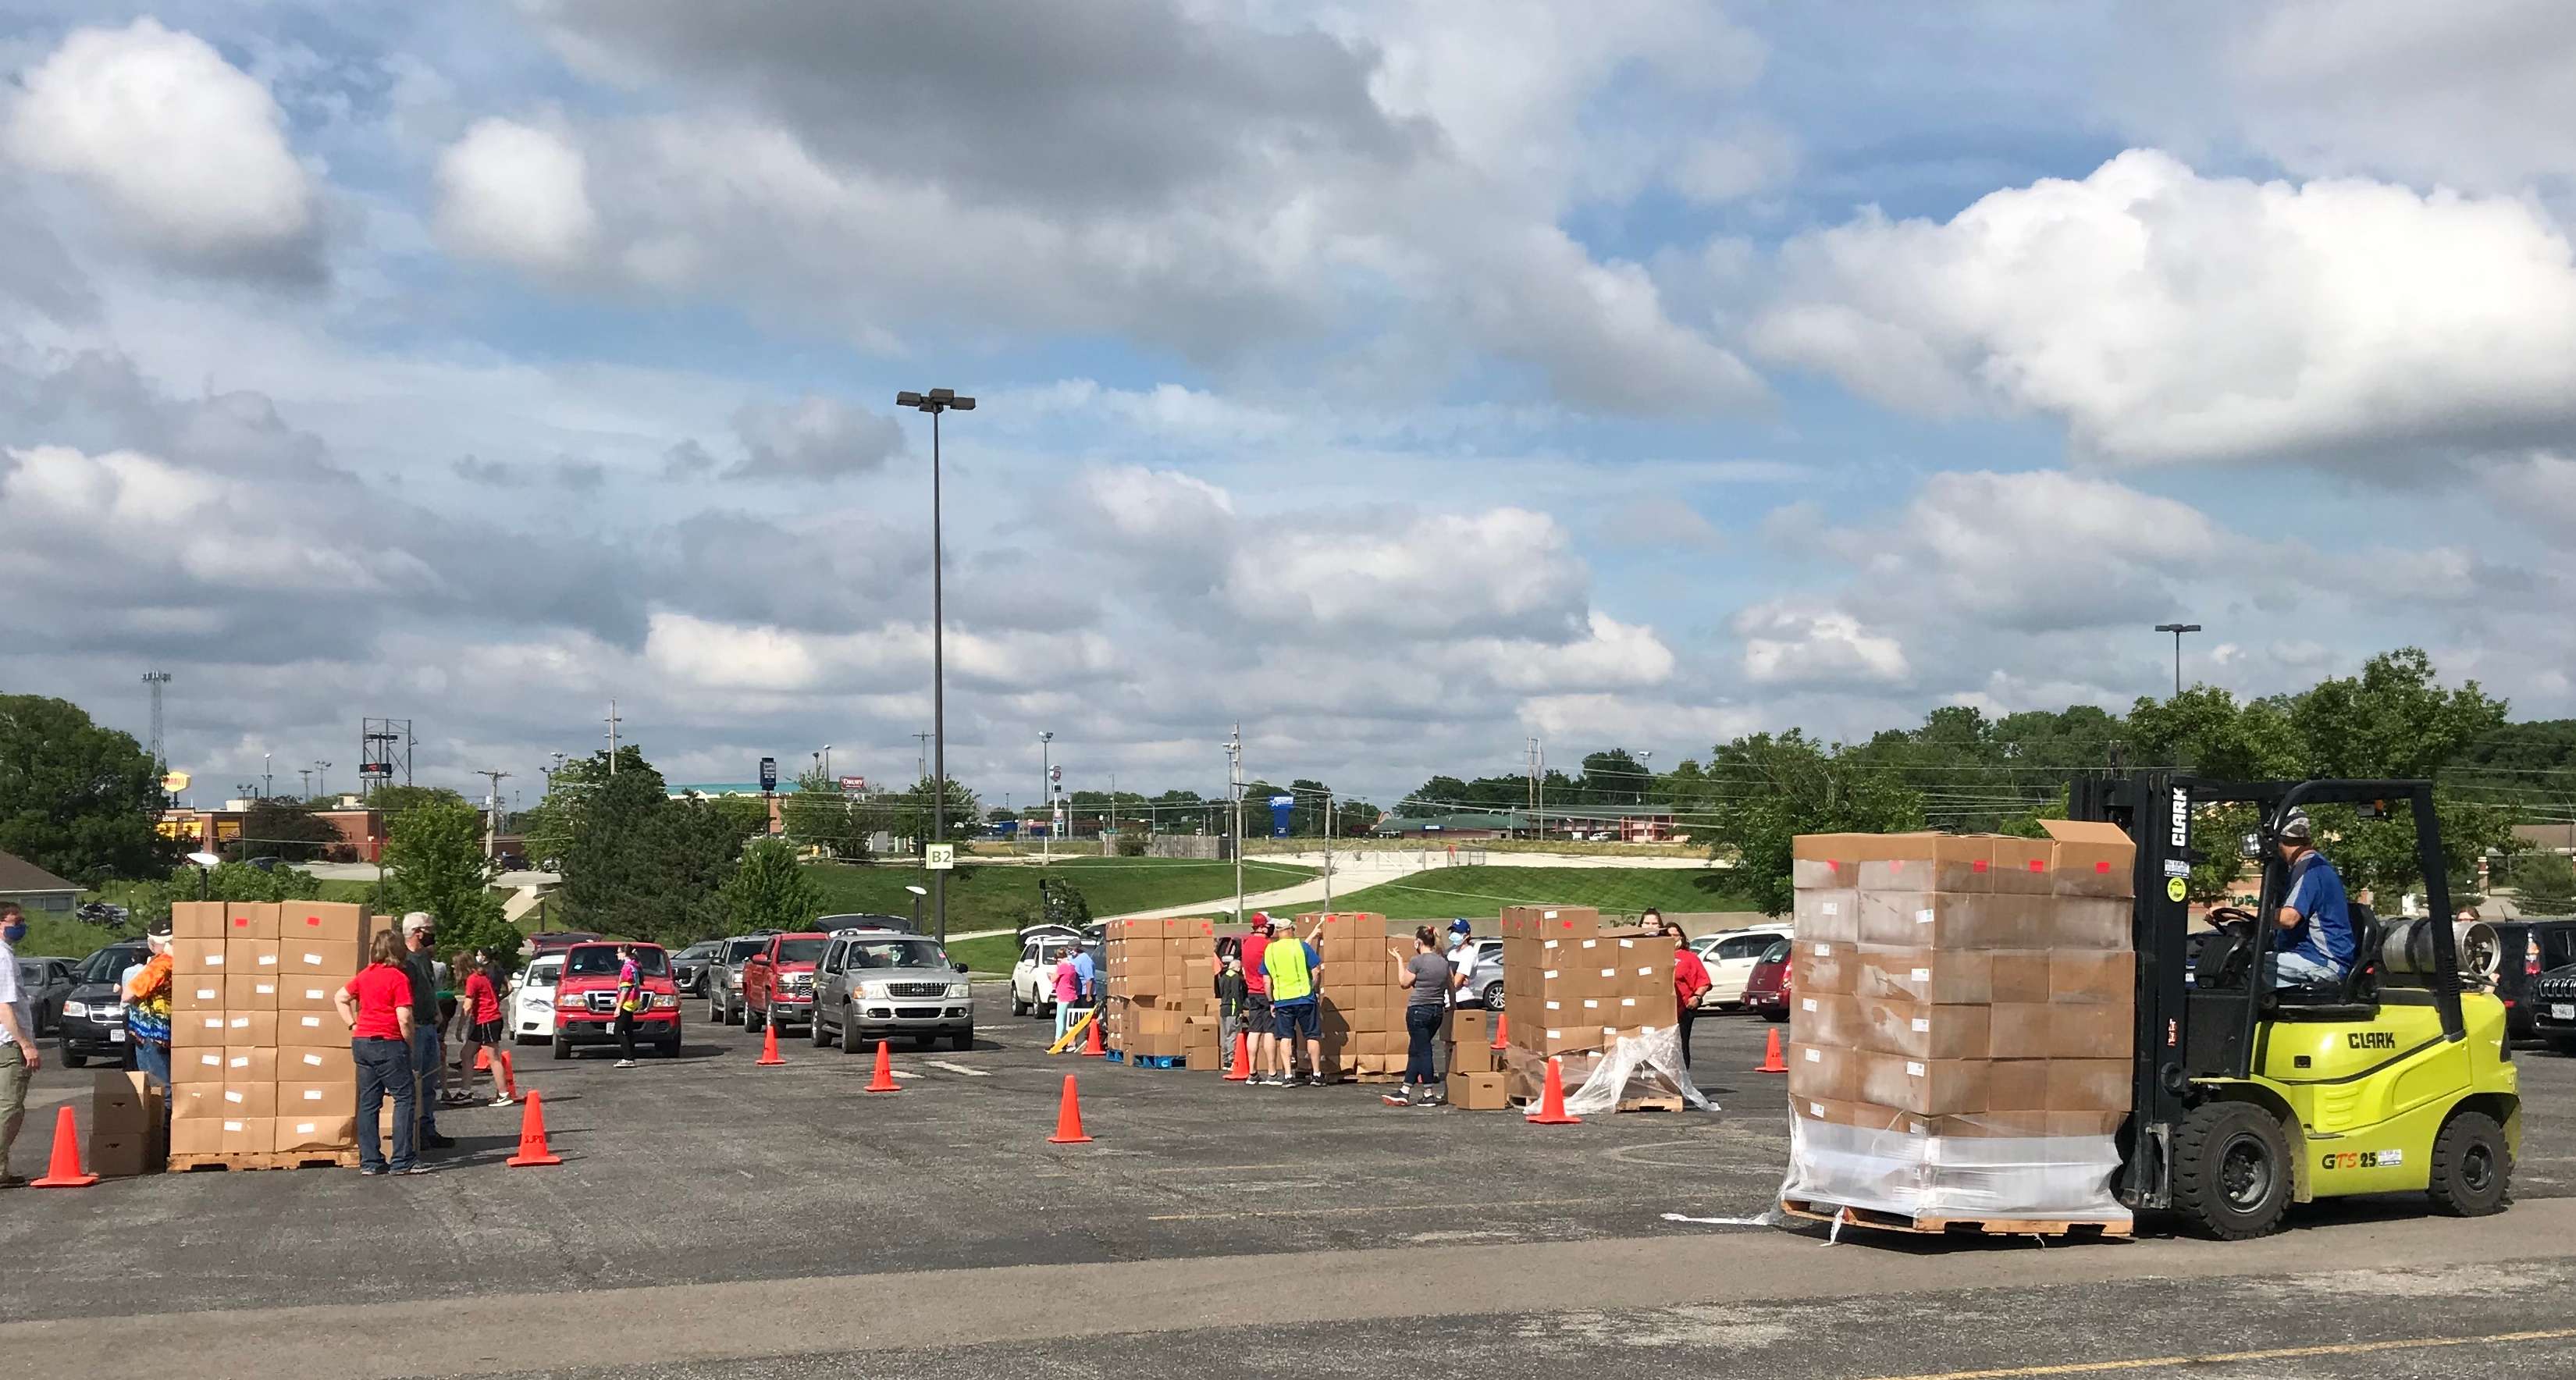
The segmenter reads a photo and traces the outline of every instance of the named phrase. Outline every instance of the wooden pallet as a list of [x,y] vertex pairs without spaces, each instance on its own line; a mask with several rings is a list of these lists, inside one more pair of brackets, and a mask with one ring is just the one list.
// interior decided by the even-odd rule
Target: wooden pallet
[[1914,1217],[1809,1200],[1783,1199],[1781,1209],[1785,1215],[1820,1222],[1842,1221],[1845,1225],[1916,1234],[2003,1235],[2029,1235],[2088,1238],[2127,1238],[2133,1234],[2133,1222],[2127,1220],[1982,1217],[1978,1218]]
[[167,1172],[182,1173],[211,1169],[235,1171],[316,1168],[357,1168],[360,1162],[359,1153],[355,1148],[334,1151],[328,1150],[227,1155],[202,1153],[172,1154],[167,1159]]
[[[1678,1095],[1658,1095],[1622,1099],[1614,1109],[1619,1113],[1650,1111],[1678,1112],[1684,1109],[1685,1103]],[[1507,1097],[1510,1110],[1524,1110],[1538,1104],[1539,1098],[1512,1095]]]

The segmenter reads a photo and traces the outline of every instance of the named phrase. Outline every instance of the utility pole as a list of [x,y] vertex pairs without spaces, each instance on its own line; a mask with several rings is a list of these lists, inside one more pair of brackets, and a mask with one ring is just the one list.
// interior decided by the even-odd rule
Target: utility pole
[[316,794],[320,796],[328,796],[327,779],[327,771],[332,764],[328,761],[318,760],[314,764],[316,784]]
[[1243,904],[1242,805],[1244,782],[1241,757],[1240,725],[1238,720],[1226,745],[1229,763],[1229,792],[1231,801],[1232,833],[1235,891],[1235,916],[1238,923],[1243,921]]
[[2156,631],[2172,633],[2174,641],[2175,695],[2179,697],[2183,687],[2181,664],[2182,654],[2182,636],[2186,633],[2195,633],[2202,630],[2201,624],[2167,623],[2154,626]]
[[609,708],[609,712],[604,721],[607,725],[606,738],[608,742],[609,763],[608,775],[612,777],[616,774],[616,769],[619,743],[618,730],[621,719],[617,709],[617,700],[612,696]]
[[1051,843],[1054,830],[1053,791],[1054,772],[1051,762],[1051,749],[1052,731],[1040,731],[1039,736],[1042,749],[1042,781],[1041,802],[1047,813],[1047,828],[1042,840],[1042,867],[1051,863]]
[[148,671],[141,677],[150,689],[150,738],[148,749],[157,774],[166,774],[168,770],[164,738],[164,688],[172,679],[171,673],[164,671]]
[[263,752],[263,776],[261,798],[265,800],[273,797],[273,774],[270,768],[272,754]]
[[501,821],[499,782],[513,774],[506,771],[494,769],[479,769],[474,773],[486,776],[489,780],[486,803],[487,827],[485,842],[485,854],[487,861],[495,857],[497,849],[497,836]]
[[1542,739],[1533,735],[1524,741],[1530,782],[1530,800],[1534,817],[1535,836],[1543,842],[1545,837],[1544,812],[1544,760]]
[[932,734],[926,731],[913,734],[917,741],[917,779],[927,779],[929,775],[928,750]]
[[300,799],[307,800],[312,799],[312,771],[310,767],[297,769],[300,780]]
[[1334,819],[1335,814],[1334,799],[1329,789],[1324,796],[1325,817],[1323,881],[1324,895],[1324,910],[1329,914],[1332,910],[1332,887]]

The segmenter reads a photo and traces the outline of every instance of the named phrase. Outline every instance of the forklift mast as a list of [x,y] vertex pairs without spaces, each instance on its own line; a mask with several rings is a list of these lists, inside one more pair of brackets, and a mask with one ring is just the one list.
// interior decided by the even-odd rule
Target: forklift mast
[[[2071,783],[2069,818],[2115,823],[2137,844],[2133,940],[2137,961],[2133,1110],[2123,1194],[2135,1208],[2170,1206],[2171,1139],[2204,1080],[2244,1080],[2258,1061],[2267,993],[2260,975],[2279,931],[2269,920],[2282,905],[2289,879],[2271,844],[2288,813],[2310,803],[2411,804],[2430,914],[2445,922],[2431,926],[2436,971],[2427,979],[2450,1040],[2465,1038],[2444,860],[2428,781],[2212,781],[2168,771],[2146,771],[2123,777],[2083,777]],[[2264,854],[2249,981],[2240,989],[2209,991],[2189,984],[2188,872],[2215,849],[2235,857],[2237,839],[2194,842],[2195,810],[2201,806],[2242,803],[2259,807]]]

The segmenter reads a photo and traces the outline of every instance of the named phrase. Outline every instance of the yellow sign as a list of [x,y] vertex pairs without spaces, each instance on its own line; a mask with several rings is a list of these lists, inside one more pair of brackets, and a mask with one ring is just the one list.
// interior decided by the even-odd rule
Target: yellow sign
[[955,845],[946,843],[933,843],[925,846],[925,855],[924,866],[926,870],[953,870],[955,866]]
[[161,782],[164,790],[173,793],[185,791],[189,787],[191,780],[189,774],[183,771],[172,771],[165,774]]
[[2185,879],[2179,877],[2169,878],[2166,887],[2166,891],[2170,900],[2177,903],[2182,902],[2186,899],[2187,889]]

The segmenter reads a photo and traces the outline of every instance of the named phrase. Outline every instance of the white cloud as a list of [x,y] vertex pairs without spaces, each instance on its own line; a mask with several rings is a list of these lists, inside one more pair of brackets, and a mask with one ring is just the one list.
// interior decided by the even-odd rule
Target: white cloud
[[1822,685],[1859,682],[1896,683],[1906,681],[1911,671],[1903,646],[1893,637],[1864,626],[1858,618],[1838,610],[1790,601],[1772,601],[1741,610],[1731,622],[1732,631],[1743,640],[1743,670],[1748,681],[1765,686]]
[[787,404],[748,404],[736,413],[735,428],[748,454],[733,473],[754,477],[831,479],[875,469],[904,448],[904,431],[893,419],[825,396],[809,395]]
[[586,159],[580,148],[557,132],[499,118],[480,119],[439,157],[436,174],[440,195],[437,214],[440,230],[460,251],[529,269],[562,273],[582,269],[598,237],[598,218],[588,195]]
[[1477,638],[1456,645],[1433,659],[1507,690],[1535,694],[1584,690],[1600,687],[1651,687],[1668,681],[1676,668],[1676,657],[1649,626],[1625,624],[1596,610],[1586,619],[1586,637],[1559,644],[1528,639]]
[[2063,417],[2080,451],[2132,462],[2232,459],[2285,452],[2388,463],[2390,451],[2410,445],[2473,445],[2564,429],[2576,411],[2576,271],[2566,236],[2525,201],[2431,193],[2361,181],[2270,183],[2203,177],[2162,153],[2132,150],[2079,181],[2050,181],[1990,194],[1948,222],[1890,221],[1874,213],[1783,247],[1784,292],[1752,332],[1769,357],[1830,372],[1852,389],[1898,406],[1935,411],[1978,402]]
[[2177,577],[2203,565],[2221,550],[2222,535],[2198,509],[2106,480],[2053,471],[2025,473],[1957,472],[1929,475],[1908,505],[1884,522],[1833,534],[1827,542],[1888,593],[1887,603],[1934,604],[1988,621],[2029,630],[2089,626],[2170,612]]
[[316,190],[286,142],[283,114],[265,85],[231,65],[201,37],[168,29],[147,16],[122,29],[74,30],[44,62],[28,73],[7,117],[6,146],[18,163],[85,182],[118,213],[120,229],[168,260],[191,267],[303,277],[315,272]]
[[1751,123],[1731,131],[1698,139],[1685,152],[1669,178],[1676,190],[1695,201],[1707,204],[1724,203],[1771,191],[1787,181],[1796,171],[1800,151],[1794,136],[1768,123]]
[[1506,507],[1472,514],[1430,514],[1383,533],[1303,530],[1275,532],[1258,544],[1240,546],[1232,554],[1223,583],[1224,596],[1237,613],[1250,619],[1322,630],[1381,630],[1415,634],[1498,632],[1561,637],[1582,625],[1590,576],[1561,528],[1548,514]]

